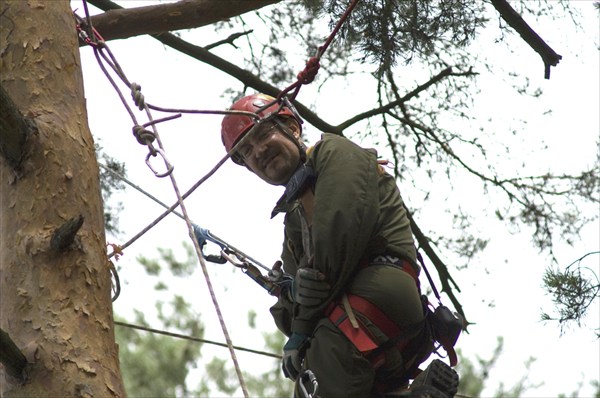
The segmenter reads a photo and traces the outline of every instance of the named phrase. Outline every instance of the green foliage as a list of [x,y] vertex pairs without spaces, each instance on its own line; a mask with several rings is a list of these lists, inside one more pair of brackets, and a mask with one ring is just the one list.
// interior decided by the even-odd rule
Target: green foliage
[[[201,346],[198,342],[119,326],[116,330],[116,340],[120,347],[121,368],[126,389],[130,396],[141,397],[153,397],[186,396],[191,393],[186,380],[191,368],[195,368],[200,355]],[[193,307],[181,295],[173,294],[169,301],[157,300],[155,304],[156,311],[155,315],[162,329],[175,333],[200,338],[204,336],[204,328],[197,313],[193,311]],[[159,259],[150,259],[142,257],[138,259],[148,275],[159,277],[166,272],[179,277],[189,276],[193,272],[194,262],[193,252],[189,245],[184,245],[186,252],[186,259],[182,261],[178,260],[172,250],[159,249]],[[135,310],[135,324],[144,327],[149,326],[143,314]],[[168,291],[167,286],[162,279],[155,284],[156,291]]]
[[[504,342],[502,337],[498,337],[496,346],[490,358],[485,360],[478,356],[474,359],[467,358],[463,356],[461,350],[456,350],[459,358],[456,369],[460,376],[459,388],[456,396],[473,397],[481,397],[484,389],[488,387],[487,382],[503,352]],[[525,370],[519,379],[508,387],[504,381],[497,386],[493,398],[518,397],[525,396],[527,392],[543,385],[543,382],[535,383],[530,380],[530,367],[537,360],[531,356],[524,364]],[[557,396],[563,398],[569,397],[574,398],[578,398],[583,383],[579,383],[576,387],[574,391],[568,394],[558,394]],[[594,397],[600,398],[600,384],[598,380],[592,380],[590,384],[595,387],[596,391]],[[573,383],[570,381],[565,383],[565,388],[569,388]]]
[[118,214],[122,209],[122,202],[114,203],[110,200],[113,194],[124,189],[124,184],[120,179],[116,177],[114,173],[125,176],[126,173],[125,164],[111,157],[102,151],[102,147],[98,144],[95,145],[96,156],[99,162],[103,164],[107,169],[101,167],[99,170],[100,186],[103,203],[104,211],[105,227],[106,231],[115,234],[119,233],[118,224]]
[[456,369],[460,376],[460,381],[458,393],[470,397],[479,397],[484,388],[486,380],[487,380],[493,367],[494,367],[502,352],[504,343],[502,337],[498,337],[496,346],[490,359],[484,359],[477,357],[474,361],[463,357],[461,351],[457,349],[457,353],[460,357]]
[[[378,64],[379,75],[391,69],[399,57],[410,63],[414,56],[424,60],[431,56],[440,45],[439,42],[451,42],[459,46],[464,46],[470,42],[476,34],[477,28],[482,26],[485,21],[483,16],[484,3],[465,0],[444,0],[435,2],[418,0],[399,1],[395,0],[368,0],[358,2],[350,20],[344,26],[344,36],[351,46],[363,55],[363,60],[369,60]],[[331,0],[325,1],[306,0],[305,5],[313,12],[326,13],[330,16],[332,25],[337,22],[348,6],[348,1]]]
[[[592,305],[594,301],[599,299],[600,287],[600,281],[597,274],[593,269],[582,266],[581,261],[589,256],[598,256],[600,252],[593,252],[585,255],[568,266],[563,270],[550,268],[546,269],[543,279],[543,283],[545,290],[551,295],[555,305],[554,310],[558,315],[552,316],[545,312],[542,313],[542,321],[549,321],[551,320],[558,321],[561,327],[561,334],[564,330],[564,327],[570,323],[574,322],[580,325],[587,312],[588,308]],[[600,339],[600,328],[596,328],[596,334]]]
[[[239,386],[239,381],[230,359],[214,358],[206,365],[204,374],[197,385],[191,386],[188,377],[190,369],[195,368],[200,356],[201,345],[197,342],[128,328],[120,325],[116,330],[117,341],[120,346],[120,359],[125,386],[130,396],[141,397],[196,396],[234,395]],[[180,295],[170,292],[169,286],[163,281],[167,277],[186,278],[192,276],[196,268],[196,258],[192,246],[184,242],[185,258],[180,260],[171,249],[158,248],[159,258],[155,259],[140,256],[138,260],[148,275],[156,277],[155,290],[171,298],[167,301],[156,300],[155,305],[157,319],[164,330],[201,339],[205,332],[199,315],[193,311],[194,307]],[[273,359],[273,368],[261,375],[251,371],[242,373],[251,396],[270,397],[292,396],[292,384],[282,376],[279,360]],[[273,333],[264,334],[266,349],[271,352],[279,352],[284,343],[284,335],[277,331]],[[135,324],[148,328],[148,323],[142,313],[136,311]],[[248,314],[248,324],[251,329],[256,328],[256,313],[251,310]]]
[[[473,360],[463,357],[459,351],[460,358],[457,366],[457,370],[460,375],[459,394],[470,397],[479,397],[487,386],[486,383],[503,351],[504,342],[502,337],[498,337],[496,346],[490,358],[484,359],[478,356]],[[529,358],[525,364],[526,370],[518,381],[510,387],[506,387],[504,382],[499,384],[494,395],[495,398],[512,397],[521,397],[527,390],[540,386],[529,383],[529,368],[536,358]]]
[[[262,374],[256,374],[256,372],[241,371],[251,397],[293,397],[293,383],[284,377],[279,359],[273,359],[273,368]],[[229,395],[233,394],[236,390],[239,384],[232,366],[229,361],[217,358],[215,358],[206,366],[207,374],[202,383],[207,384],[211,381],[215,383],[217,388],[221,393]],[[285,342],[285,336],[277,330],[271,333],[263,333],[266,352],[280,352]],[[254,322],[255,316],[251,310],[248,315],[249,325],[251,329],[255,328]]]
[[[121,326],[117,326],[116,331],[116,340],[119,345],[121,369],[126,390],[129,396],[142,397],[166,397],[180,395],[186,395],[187,391],[186,379],[190,369],[194,367],[200,355],[200,346],[197,342],[175,339],[171,337],[133,329]],[[136,311],[135,324],[142,326],[149,326],[143,314]],[[195,336],[202,336],[202,330]],[[200,327],[196,322],[196,331]]]

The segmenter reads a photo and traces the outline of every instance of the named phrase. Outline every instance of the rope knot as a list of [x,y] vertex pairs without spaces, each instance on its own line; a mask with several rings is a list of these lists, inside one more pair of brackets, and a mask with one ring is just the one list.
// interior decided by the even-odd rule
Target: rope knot
[[319,59],[316,57],[311,57],[307,62],[304,70],[299,73],[297,77],[299,81],[303,84],[308,84],[312,82],[315,78],[319,70],[320,66]]
[[146,129],[142,126],[138,125],[135,125],[132,130],[133,130],[133,134],[139,143],[143,145],[148,145],[152,144],[156,137],[154,133],[153,132]]
[[130,86],[132,99],[133,99],[135,104],[138,108],[139,110],[143,110],[145,106],[144,96],[141,92],[141,87],[138,83],[132,82]]

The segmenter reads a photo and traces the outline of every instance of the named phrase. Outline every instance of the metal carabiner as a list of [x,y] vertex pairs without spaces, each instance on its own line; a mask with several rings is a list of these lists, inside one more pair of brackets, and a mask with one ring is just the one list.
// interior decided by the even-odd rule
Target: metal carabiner
[[239,258],[237,254],[235,252],[227,253],[225,249],[222,249],[220,255],[236,267],[243,269],[247,269],[249,264],[245,261]]
[[174,166],[169,162],[164,153],[161,149],[153,148],[155,152],[161,156],[164,162],[167,169],[164,173],[158,173],[153,167],[150,162],[150,157],[154,157],[157,155],[150,152],[148,153],[145,159],[147,165],[151,170],[157,177],[162,178],[168,176],[173,172],[174,168]]
[[[317,394],[318,386],[318,382],[314,374],[311,370],[307,369],[299,376],[298,383],[303,394],[304,398],[318,398]],[[312,389],[312,393],[309,393],[304,384],[305,380],[310,382]]]
[[193,228],[194,234],[199,245],[203,257],[208,261],[220,264],[224,264],[228,261],[220,255],[205,254],[204,247],[206,246],[207,242],[211,242],[219,246],[220,250],[226,250],[226,245],[222,242],[214,238],[207,229],[202,228],[194,223]]

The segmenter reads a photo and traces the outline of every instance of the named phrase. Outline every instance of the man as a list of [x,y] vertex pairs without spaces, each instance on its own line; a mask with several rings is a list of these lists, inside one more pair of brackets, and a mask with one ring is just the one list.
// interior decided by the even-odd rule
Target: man
[[[269,184],[285,186],[286,190],[272,214],[285,213],[285,236],[282,255],[284,272],[295,276],[293,285],[279,297],[271,311],[278,328],[290,338],[284,347],[282,367],[286,377],[297,381],[307,368],[313,372],[318,382],[318,395],[322,397],[365,397],[381,395],[407,383],[411,372],[431,353],[430,338],[424,327],[424,315],[418,284],[419,268],[415,260],[416,254],[409,222],[400,194],[393,178],[379,166],[375,152],[361,148],[345,138],[334,134],[324,134],[314,147],[307,151],[301,139],[301,120],[292,107],[274,102],[273,97],[255,93],[236,101],[230,109],[241,112],[225,116],[222,123],[222,139],[228,153],[235,148],[232,158]],[[257,114],[254,119],[244,112]]]

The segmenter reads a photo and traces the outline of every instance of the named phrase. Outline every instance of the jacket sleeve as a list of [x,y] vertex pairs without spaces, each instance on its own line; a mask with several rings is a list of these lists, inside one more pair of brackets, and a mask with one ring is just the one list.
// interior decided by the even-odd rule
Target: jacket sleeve
[[323,140],[316,145],[310,158],[317,175],[311,234],[314,252],[313,266],[325,274],[327,279],[332,286],[331,296],[322,306],[309,308],[295,304],[292,331],[299,333],[310,334],[329,303],[343,292],[351,277],[359,265],[366,251],[367,246],[375,228],[379,212],[378,171],[375,155],[361,148],[344,137],[325,133]]

